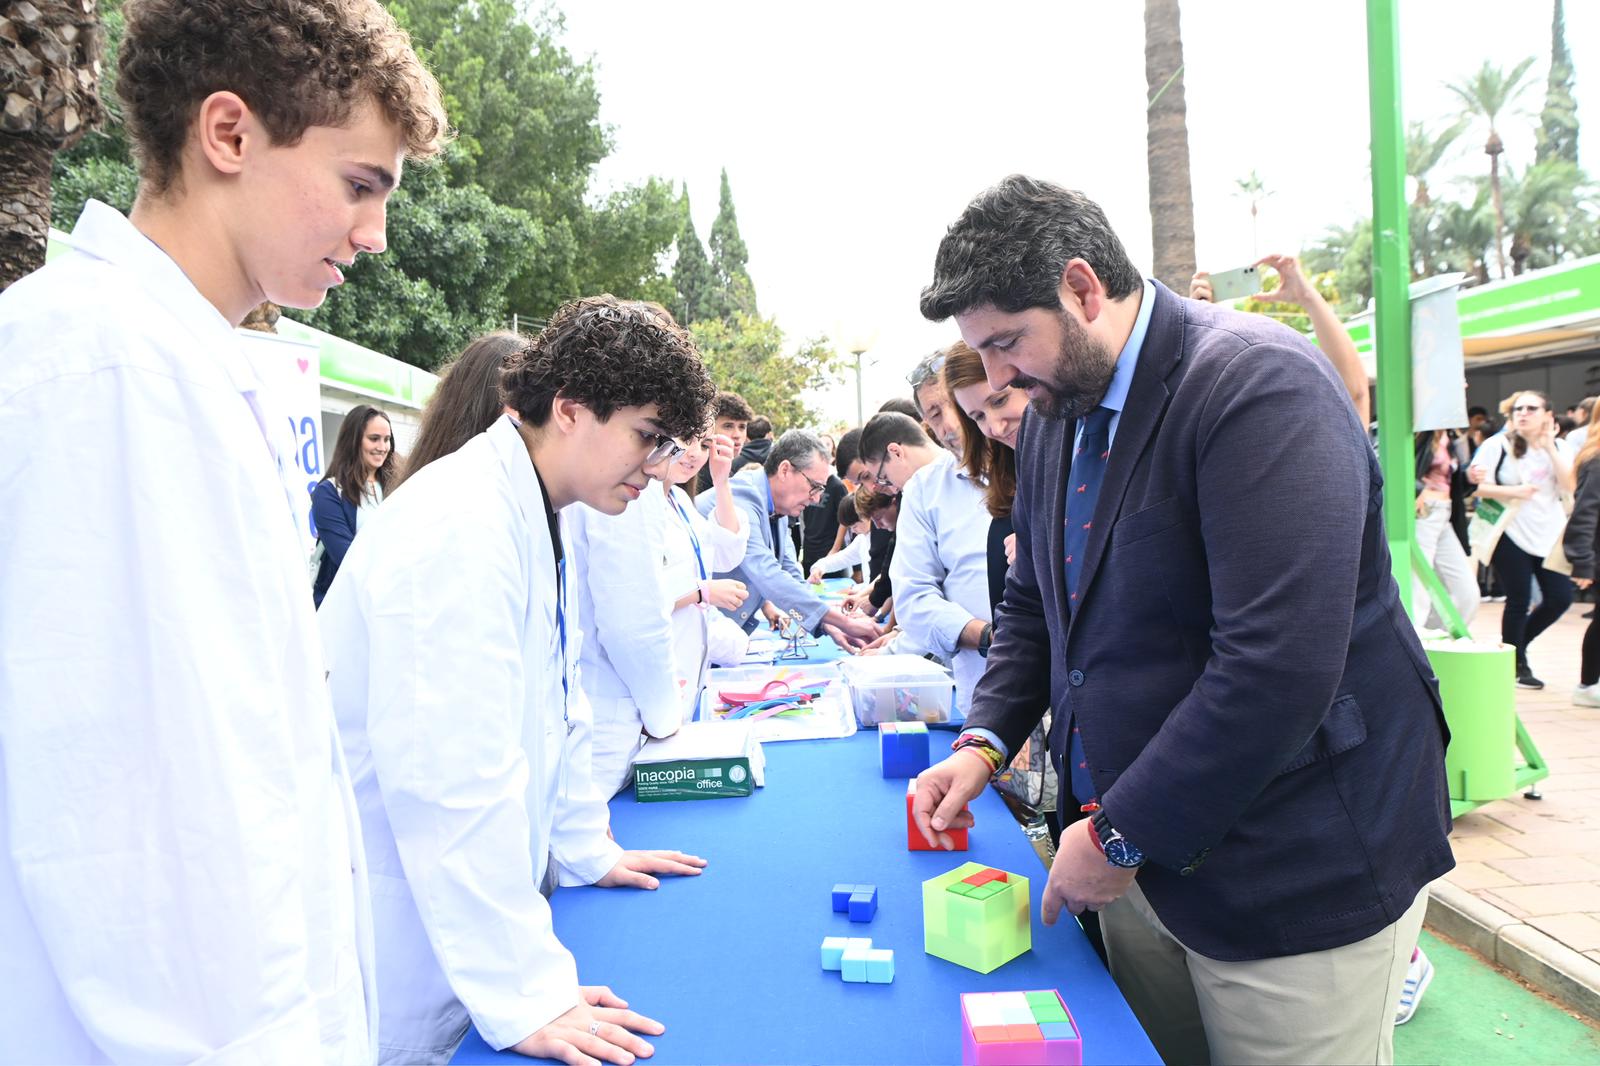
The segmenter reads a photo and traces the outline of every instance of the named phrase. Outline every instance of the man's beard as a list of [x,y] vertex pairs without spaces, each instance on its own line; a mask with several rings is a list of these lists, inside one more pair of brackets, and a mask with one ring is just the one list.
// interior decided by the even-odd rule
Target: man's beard
[[1063,310],[1059,314],[1063,330],[1061,345],[1048,379],[1034,378],[1021,374],[1010,383],[1014,387],[1024,388],[1038,386],[1041,392],[1030,400],[1031,408],[1042,417],[1053,420],[1075,420],[1095,409],[1104,397],[1115,372],[1118,354],[1090,335],[1071,314]]

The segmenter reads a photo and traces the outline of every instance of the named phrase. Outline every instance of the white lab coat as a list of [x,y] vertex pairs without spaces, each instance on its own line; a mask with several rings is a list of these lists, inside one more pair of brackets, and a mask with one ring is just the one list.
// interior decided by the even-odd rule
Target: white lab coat
[[0,1061],[97,1063],[113,1061],[370,1062],[371,926],[355,809],[334,730],[302,548],[264,427],[287,425],[267,414],[234,331],[167,256],[112,208],[91,201],[71,237],[77,250],[0,294],[0,717]]
[[596,784],[608,798],[625,786],[644,733],[657,737],[669,736],[679,727],[685,679],[677,670],[660,556],[668,511],[658,485],[652,483],[617,516],[607,515],[579,503],[564,512],[574,579],[571,587],[584,623],[580,675],[594,718],[593,773]]
[[522,438],[504,417],[485,433],[417,473],[378,510],[352,545],[320,610],[333,701],[356,790],[371,877],[380,1000],[380,1060],[400,1062],[447,1061],[471,1020],[489,1043],[503,1049],[523,1039],[580,1002],[575,961],[555,936],[541,884],[551,857],[561,884],[591,883],[616,865],[622,850],[606,836],[608,813],[587,775],[587,710],[576,676],[579,628],[573,595],[566,598],[566,656],[557,624],[555,561],[546,501]]
[[671,616],[672,646],[678,675],[687,682],[683,690],[683,718],[691,720],[701,690],[708,660],[727,666],[741,661],[749,638],[739,626],[713,606],[696,604],[674,609],[677,599],[714,575],[737,567],[744,560],[749,532],[745,517],[736,507],[737,531],[727,531],[717,520],[700,515],[691,498],[678,486],[670,486],[671,500],[654,485],[651,492],[662,496],[665,525],[662,542],[663,586]]
[[951,454],[941,449],[937,458],[914,473],[904,486],[896,530],[896,547],[890,566],[896,617],[909,647],[897,641],[896,652],[926,649],[950,663],[956,686],[956,702],[963,716],[968,711],[974,686],[984,671],[985,661],[975,649],[957,649],[961,630],[973,619],[991,622],[987,562],[987,542],[990,519],[982,487],[975,483]]

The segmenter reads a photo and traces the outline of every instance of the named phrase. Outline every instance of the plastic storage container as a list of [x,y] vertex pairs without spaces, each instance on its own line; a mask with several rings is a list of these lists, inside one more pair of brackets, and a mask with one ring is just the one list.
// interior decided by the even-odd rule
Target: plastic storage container
[[839,668],[849,686],[857,722],[865,728],[889,721],[920,721],[931,724],[944,723],[960,718],[955,709],[955,684],[948,670],[941,665],[916,655],[893,654],[858,657],[841,661]]
[[1445,716],[1452,734],[1446,758],[1449,796],[1456,801],[1483,802],[1506,798],[1516,791],[1515,654],[1511,646],[1445,640],[1425,642],[1424,647],[1439,682]]

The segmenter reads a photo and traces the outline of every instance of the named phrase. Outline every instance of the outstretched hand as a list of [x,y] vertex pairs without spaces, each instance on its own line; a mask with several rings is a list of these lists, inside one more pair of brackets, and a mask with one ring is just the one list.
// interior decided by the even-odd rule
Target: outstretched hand
[[659,880],[654,875],[681,876],[698,876],[708,864],[703,858],[672,850],[654,850],[650,851],[625,851],[617,864],[594,884],[603,887],[632,887],[653,890],[659,887]]
[[582,1002],[513,1046],[510,1051],[533,1058],[555,1059],[576,1066],[596,1066],[601,1061],[628,1066],[636,1059],[653,1056],[654,1047],[634,1033],[659,1035],[665,1031],[661,1023],[628,1009],[628,1004],[605,986],[581,986],[579,990]]

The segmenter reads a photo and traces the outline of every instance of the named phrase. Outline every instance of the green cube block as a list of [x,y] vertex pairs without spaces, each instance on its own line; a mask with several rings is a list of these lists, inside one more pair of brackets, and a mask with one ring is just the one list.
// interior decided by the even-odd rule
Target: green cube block
[[946,891],[950,893],[966,897],[972,895],[975,890],[975,886],[969,885],[963,882],[959,881],[947,887]]
[[988,973],[1031,949],[1031,908],[1028,878],[1009,872],[1007,882],[992,881],[966,893],[951,890],[966,878],[987,868],[982,864],[969,862],[923,883],[925,952],[982,973]]

